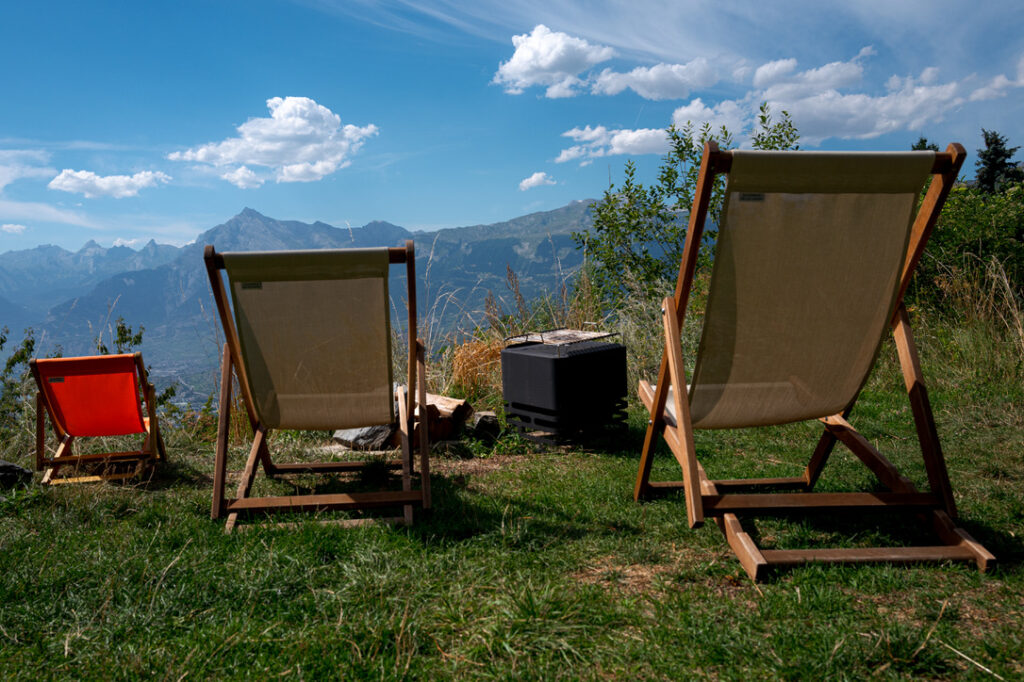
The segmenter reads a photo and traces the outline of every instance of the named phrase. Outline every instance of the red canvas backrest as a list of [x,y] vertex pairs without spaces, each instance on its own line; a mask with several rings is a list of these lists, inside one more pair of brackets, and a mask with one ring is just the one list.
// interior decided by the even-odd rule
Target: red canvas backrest
[[130,354],[87,357],[39,359],[36,364],[40,386],[52,410],[53,417],[67,433],[73,436],[108,436],[141,433],[145,431],[138,391],[135,356]]

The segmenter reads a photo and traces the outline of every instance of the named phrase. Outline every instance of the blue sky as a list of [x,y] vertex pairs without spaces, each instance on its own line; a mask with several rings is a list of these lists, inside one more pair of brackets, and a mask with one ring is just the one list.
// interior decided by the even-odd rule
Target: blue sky
[[1016,0],[970,3],[941,0],[717,2],[438,0],[210,0],[163,2],[40,2],[5,3],[0,13],[0,252],[52,242],[75,251],[91,238],[102,244],[185,243],[248,206],[275,218],[358,226],[378,218],[416,230],[495,222],[600,195],[632,157],[644,180],[653,179],[669,123],[707,120],[730,127],[741,144],[761,100],[791,112],[808,149],[905,149],[922,134],[940,145],[959,140],[970,150],[969,173],[982,127],[1001,131],[1013,145],[1024,145],[1024,4]]

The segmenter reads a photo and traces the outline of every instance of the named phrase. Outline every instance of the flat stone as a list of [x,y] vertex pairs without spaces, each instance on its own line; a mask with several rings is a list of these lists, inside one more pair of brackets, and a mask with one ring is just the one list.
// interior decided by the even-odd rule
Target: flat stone
[[500,422],[493,411],[479,411],[474,413],[472,420],[472,428],[470,432],[471,436],[479,440],[487,442],[493,442],[497,440],[500,435],[502,430]]
[[396,430],[396,425],[392,424],[339,430],[334,432],[332,440],[354,450],[378,450],[387,449],[392,437]]
[[27,484],[31,481],[32,473],[30,470],[12,463],[0,460],[0,487],[8,488],[20,484]]

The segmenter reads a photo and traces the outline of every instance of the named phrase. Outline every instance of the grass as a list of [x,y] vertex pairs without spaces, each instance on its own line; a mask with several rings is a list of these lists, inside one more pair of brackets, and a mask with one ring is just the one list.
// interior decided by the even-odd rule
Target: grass
[[[229,536],[209,517],[215,414],[168,415],[163,428],[171,461],[142,483],[0,489],[0,677],[7,679],[407,678],[556,679],[864,679],[1024,678],[1024,370],[1019,301],[1012,297],[986,308],[985,288],[966,289],[957,316],[917,313],[915,331],[963,526],[1000,559],[995,571],[982,576],[971,565],[809,566],[777,572],[761,585],[750,582],[714,524],[689,531],[681,495],[639,505],[630,499],[646,417],[632,395],[627,432],[598,446],[540,450],[508,433],[493,446],[470,440],[460,451],[472,458],[434,457],[434,510],[411,527],[374,526],[344,529],[299,516],[294,530],[260,526]],[[516,330],[596,318],[586,292],[526,303],[510,274],[512,316],[491,300],[486,325],[460,343],[436,344],[430,384],[440,392],[467,394],[478,408],[501,408],[496,343]],[[696,433],[698,453],[712,478],[799,475],[819,434],[813,423],[785,427]],[[893,346],[888,342],[850,420],[920,488],[928,487]],[[931,539],[913,524],[828,516],[816,519],[758,519],[755,535],[766,546],[923,544]],[[653,377],[660,359],[659,305],[635,298],[603,325],[615,327],[630,352],[629,381]],[[818,486],[822,490],[871,490],[877,486],[865,468],[839,446]],[[23,410],[16,424],[3,424],[0,457],[31,467],[33,411]],[[325,445],[327,435],[276,434],[271,449],[288,459]],[[653,479],[678,479],[678,468],[663,446]],[[245,434],[238,431],[228,466],[240,470],[247,450]],[[684,348],[696,346],[700,313],[688,317]],[[255,492],[288,491],[285,482],[259,480]],[[25,377],[10,390],[31,395]]]
[[[144,484],[35,487],[0,492],[0,673],[5,679],[366,678],[862,679],[1021,678],[1024,674],[1024,396],[1019,367],[990,334],[918,324],[919,342],[964,526],[1001,560],[995,572],[981,576],[971,565],[873,566],[811,566],[778,572],[762,585],[750,582],[713,524],[691,532],[680,496],[638,505],[630,497],[645,416],[633,408],[627,435],[603,449],[536,450],[508,435],[491,449],[475,443],[473,459],[435,459],[434,512],[411,527],[323,527],[304,517],[294,531],[263,527],[228,536],[209,517],[213,445],[182,429],[166,429],[171,462]],[[794,475],[800,471],[818,434],[811,424],[733,432],[697,432],[697,448],[711,476]],[[851,420],[921,487],[926,481],[892,349],[887,346]],[[915,528],[894,530],[868,519],[761,520],[756,526],[762,543],[786,548],[827,540],[847,545],[902,539],[927,541]],[[821,482],[822,489],[854,490],[872,487],[869,473],[839,449]],[[654,478],[677,478],[678,467],[665,454],[656,461]],[[321,445],[283,435],[274,446],[292,451]],[[241,468],[244,445],[232,453],[232,468]]]

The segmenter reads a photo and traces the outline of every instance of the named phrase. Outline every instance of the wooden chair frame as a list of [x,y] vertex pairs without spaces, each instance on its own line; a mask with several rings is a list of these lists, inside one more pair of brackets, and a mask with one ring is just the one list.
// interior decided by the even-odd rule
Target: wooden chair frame
[[[385,462],[388,469],[402,469],[402,491],[389,491],[249,497],[259,463],[270,478],[292,474],[356,472],[380,464],[366,461],[277,463],[272,461],[268,446],[270,428],[260,422],[242,359],[239,337],[228,303],[228,296],[221,273],[225,260],[210,244],[205,247],[204,258],[212,290],[226,337],[222,355],[219,409],[211,519],[227,516],[225,531],[229,533],[235,528],[240,514],[307,511],[356,510],[403,506],[403,516],[383,519],[355,519],[324,522],[342,525],[356,525],[379,520],[409,524],[413,522],[413,506],[418,505],[426,511],[431,507],[429,461],[430,449],[427,420],[426,395],[425,344],[417,336],[414,247],[412,240],[407,240],[404,248],[388,248],[389,263],[406,265],[409,340],[408,357],[408,387],[400,386],[395,393],[399,408],[398,423],[403,459]],[[232,371],[237,378],[242,399],[254,436],[247,460],[234,498],[225,497],[226,468],[232,399]],[[412,444],[418,430],[421,488],[412,490],[413,459]]]
[[[700,527],[706,515],[714,518],[749,576],[762,580],[770,566],[785,566],[811,562],[865,562],[974,561],[982,572],[993,566],[996,558],[955,523],[957,512],[903,297],[967,152],[956,142],[935,157],[932,181],[914,221],[898,287],[895,311],[891,324],[931,491],[922,493],[847,421],[858,396],[840,413],[819,419],[825,429],[802,476],[790,478],[711,480],[697,459],[680,339],[715,178],[730,171],[732,155],[710,141],[704,149],[675,294],[663,300],[664,349],[656,387],[642,381],[638,391],[650,414],[633,496],[637,501],[680,489],[684,490],[689,527]],[[760,550],[739,519],[744,515],[798,512],[891,509],[910,511],[929,523],[942,544],[916,547],[776,550]],[[873,472],[888,493],[811,493],[837,441],[842,443]],[[649,480],[657,435],[662,435],[682,469],[682,481],[656,482]],[[671,385],[676,420],[666,409]],[[792,493],[772,492],[785,489],[801,491]]]
[[[149,381],[141,353],[134,354],[137,383],[146,407],[145,436],[139,450],[78,455],[73,454],[74,436],[70,435],[56,417],[55,407],[43,389],[43,381],[35,358],[30,361],[30,369],[39,389],[36,394],[36,442],[35,465],[37,471],[44,471],[41,484],[48,485],[108,481],[129,479],[140,475],[150,463],[166,461],[166,452],[155,410],[156,402],[155,386]],[[108,464],[137,464],[133,470],[124,472],[102,472],[98,474],[59,476],[62,467],[97,462]],[[45,416],[48,416],[58,444],[54,457],[46,456]]]

